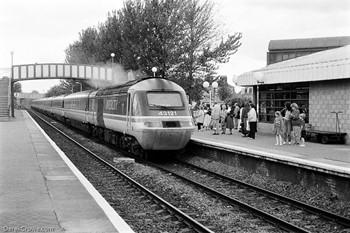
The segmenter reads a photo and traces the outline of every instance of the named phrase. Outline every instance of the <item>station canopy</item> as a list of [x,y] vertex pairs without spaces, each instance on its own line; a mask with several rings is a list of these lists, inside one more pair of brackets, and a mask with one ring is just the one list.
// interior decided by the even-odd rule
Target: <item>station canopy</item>
[[251,86],[258,85],[258,79],[260,84],[268,84],[289,83],[318,81],[344,79],[350,78],[350,45],[342,47],[326,50],[284,61],[272,64],[260,69],[250,71],[238,76],[237,85],[242,86]]

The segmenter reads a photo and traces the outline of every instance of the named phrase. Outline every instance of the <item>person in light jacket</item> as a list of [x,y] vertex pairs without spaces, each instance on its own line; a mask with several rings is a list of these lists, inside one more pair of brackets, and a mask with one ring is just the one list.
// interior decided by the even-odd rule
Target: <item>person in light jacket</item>
[[257,115],[254,104],[252,103],[250,103],[249,106],[248,119],[250,129],[249,134],[249,139],[255,139],[255,133],[257,130]]
[[212,110],[211,116],[214,123],[214,127],[216,128],[214,133],[212,134],[215,135],[219,135],[219,130],[220,114],[221,108],[219,104],[217,103],[216,102]]
[[198,107],[200,108],[198,112],[197,119],[198,132],[199,131],[201,131],[204,121],[204,115],[205,115],[203,110],[203,106]]

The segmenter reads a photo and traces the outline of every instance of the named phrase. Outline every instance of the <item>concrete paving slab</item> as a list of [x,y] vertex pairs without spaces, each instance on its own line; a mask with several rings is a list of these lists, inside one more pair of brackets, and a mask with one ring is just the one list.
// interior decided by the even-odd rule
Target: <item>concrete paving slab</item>
[[24,111],[15,111],[16,117],[8,122],[0,122],[0,229],[13,232],[20,231],[32,231],[41,227],[57,232],[133,232],[111,207],[107,208],[106,201],[101,205],[101,199],[98,200],[99,205],[95,200],[98,195],[94,193],[94,198],[82,183],[82,174],[78,180],[76,171],[72,172],[72,167],[67,166],[60,153],[55,150],[53,146],[31,119]]

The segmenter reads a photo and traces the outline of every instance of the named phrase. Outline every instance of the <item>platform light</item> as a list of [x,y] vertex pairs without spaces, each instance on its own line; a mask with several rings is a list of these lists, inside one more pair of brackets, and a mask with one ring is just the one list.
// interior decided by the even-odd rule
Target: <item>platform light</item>
[[209,82],[205,81],[203,84],[204,89],[205,88],[208,88],[209,86]]
[[211,90],[213,87],[214,91],[214,102],[215,100],[215,88],[219,87],[218,86],[218,83],[215,81],[210,85],[208,81],[204,81],[206,82],[203,82],[203,86],[204,88],[208,88],[210,86],[212,87],[210,88],[209,89],[209,95],[210,99],[209,102],[211,107],[212,98],[211,100],[212,96],[212,90]]
[[151,69],[153,73],[153,77],[155,77],[157,70],[157,69],[158,68],[154,67]]
[[111,60],[112,58],[111,65],[111,74],[113,80],[113,62],[115,55],[115,53],[111,53]]

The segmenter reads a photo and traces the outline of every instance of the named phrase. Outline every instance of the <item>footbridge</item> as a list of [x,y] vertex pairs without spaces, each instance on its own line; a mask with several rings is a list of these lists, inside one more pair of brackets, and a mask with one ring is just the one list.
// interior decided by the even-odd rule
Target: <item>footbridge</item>
[[77,64],[69,64],[49,63],[39,64],[35,64],[17,65],[12,66],[12,82],[28,80],[53,79],[78,79],[87,80],[87,79],[103,81],[113,81],[113,72],[112,67]]
[[[6,80],[4,78],[3,82],[8,82],[9,91],[8,94],[9,98],[8,100],[9,104],[6,111],[14,118],[14,83],[18,81],[34,80],[55,79],[69,79],[91,81],[91,83],[100,83],[104,82],[111,83],[118,83],[126,81],[130,79],[129,75],[120,75],[124,72],[116,66],[108,65],[103,66],[80,64],[52,63],[40,63],[42,64],[34,63],[36,64],[13,65],[11,69],[11,75],[10,79]],[[4,90],[3,93],[5,93],[6,83],[2,84]],[[6,100],[1,101],[4,102],[3,106],[8,106],[5,104]]]

